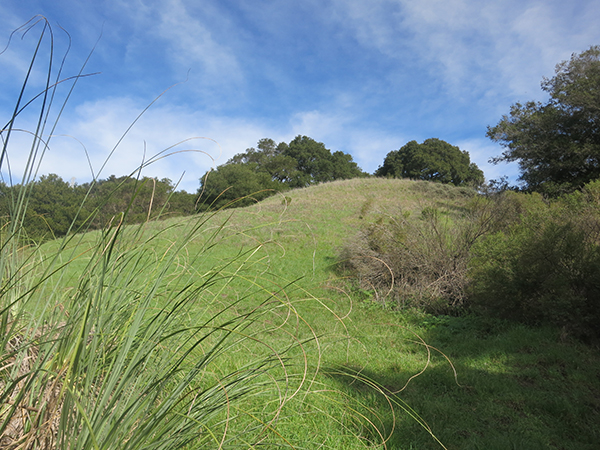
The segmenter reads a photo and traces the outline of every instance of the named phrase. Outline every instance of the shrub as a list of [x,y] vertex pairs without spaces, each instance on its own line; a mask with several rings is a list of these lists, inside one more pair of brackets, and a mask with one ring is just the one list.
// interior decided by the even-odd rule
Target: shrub
[[468,292],[470,305],[481,312],[534,324],[548,323],[562,327],[571,334],[586,338],[600,337],[597,324],[600,319],[600,219],[597,199],[600,183],[596,182],[581,192],[569,195],[552,202],[541,202],[539,196],[518,195],[522,208],[518,215],[513,210],[513,220],[503,223],[500,230],[484,238],[474,246],[469,272],[470,282]]
[[[378,300],[398,308],[417,307],[434,314],[455,314],[468,310],[532,324],[550,324],[562,327],[568,333],[585,338],[600,337],[597,324],[600,320],[600,194],[600,180],[586,186],[584,190],[550,201],[537,194],[503,192],[470,198],[462,207],[444,210],[433,206],[422,207],[417,219],[408,213],[394,217],[381,217],[374,223],[367,226],[351,241],[346,244],[340,255],[340,265],[354,276],[360,289],[371,289]],[[414,187],[424,190],[422,183]]]
[[[498,205],[483,197],[475,197],[471,198],[459,212],[430,205],[423,207],[416,218],[408,212],[398,216],[388,217],[382,216],[374,223],[367,226],[355,237],[346,243],[339,256],[341,268],[356,277],[360,288],[373,290],[378,300],[384,303],[391,301],[396,308],[417,307],[422,308],[431,313],[457,313],[464,306],[468,264],[471,246],[496,223],[491,219],[499,214]],[[424,182],[418,182],[419,189],[424,189]],[[438,188],[433,182],[431,188]]]

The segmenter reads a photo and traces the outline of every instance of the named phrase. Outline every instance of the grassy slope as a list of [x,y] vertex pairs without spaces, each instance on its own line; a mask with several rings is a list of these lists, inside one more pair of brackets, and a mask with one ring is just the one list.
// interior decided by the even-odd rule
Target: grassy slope
[[[320,401],[318,394],[306,397],[302,403],[289,406],[288,417],[279,424],[282,432],[301,442],[307,430],[319,430],[324,436],[355,402],[389,435],[388,448],[440,448],[438,444],[398,406],[404,400],[420,414],[447,448],[474,449],[515,448],[593,449],[600,438],[597,426],[600,421],[600,359],[595,351],[575,343],[561,340],[558,332],[466,318],[439,319],[420,315],[390,312],[366,299],[351,298],[339,290],[344,286],[333,269],[338,248],[365,224],[383,214],[397,214],[401,211],[415,211],[433,202],[455,211],[467,197],[464,191],[446,186],[399,180],[361,179],[326,184],[286,193],[292,202],[285,208],[282,196],[275,196],[249,208],[225,211],[210,219],[203,227],[207,236],[220,227],[219,244],[194,264],[199,275],[259,242],[264,244],[242,271],[251,283],[230,286],[227,291],[217,293],[221,302],[227,303],[254,290],[276,292],[291,281],[299,280],[288,292],[302,317],[321,338],[321,365],[325,370],[313,381],[324,392],[334,388],[346,393],[348,398],[335,397],[339,407]],[[403,391],[390,397],[395,405],[395,423],[387,399],[366,384],[344,374],[357,372],[394,392]],[[452,368],[443,355],[433,350],[427,371],[406,385],[407,381],[427,364],[428,353],[415,334],[448,355],[457,371],[459,385],[455,380]],[[335,448],[353,448],[350,439],[333,436],[314,439]],[[201,238],[188,244],[188,253],[193,256],[206,244]],[[167,234],[157,242],[157,253],[171,241]],[[309,350],[309,361],[316,366],[317,350]],[[148,226],[168,227],[181,218]],[[274,334],[265,339],[278,339]]]

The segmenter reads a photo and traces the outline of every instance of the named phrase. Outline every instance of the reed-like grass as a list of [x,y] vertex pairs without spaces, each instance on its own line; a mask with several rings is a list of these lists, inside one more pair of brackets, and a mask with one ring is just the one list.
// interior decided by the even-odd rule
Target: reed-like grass
[[[127,226],[128,211],[124,211],[102,230],[85,234],[85,224],[61,239],[36,247],[23,232],[30,184],[38,174],[43,155],[72,90],[85,72],[66,79],[62,74],[64,59],[56,66],[53,30],[44,18],[37,17],[16,32],[31,38],[38,31],[36,47],[12,116],[0,132],[3,141],[0,168],[12,180],[9,163],[15,132],[30,137],[29,161],[19,176],[19,187],[0,233],[0,447],[10,449],[70,449],[289,448],[359,448],[385,446],[393,427],[379,419],[378,411],[333,385],[321,375],[324,349],[351,345],[343,318],[336,305],[313,295],[276,268],[275,259],[297,261],[276,238],[289,239],[280,214],[273,219],[267,232],[264,224],[229,227],[227,214],[210,214],[184,219]],[[320,310],[320,319],[339,324],[331,337],[322,337],[318,326],[305,320],[301,311],[308,307]],[[31,74],[39,74],[40,66],[47,75],[46,85],[39,94],[28,97]],[[18,123],[24,110],[36,109],[38,118],[31,131],[24,132]],[[344,379],[360,380],[388,398],[377,383],[358,373],[343,371]],[[389,411],[404,410],[425,427],[418,415],[395,399],[388,399]],[[312,264],[306,275],[315,275],[317,245],[314,241]],[[54,105],[58,88],[66,89],[65,101]],[[310,234],[314,231],[301,222],[293,231]],[[343,372],[334,366],[323,372],[334,378]],[[220,249],[233,239],[235,252],[229,244],[224,255]]]
[[[2,168],[12,178],[8,164],[14,133],[23,133],[17,124],[25,108],[39,107],[39,115],[31,137],[30,155],[9,217],[4,220],[0,258],[1,282],[0,435],[3,448],[71,449],[221,447],[235,444],[252,447],[273,438],[272,427],[283,405],[301,387],[306,368],[286,361],[284,354],[303,343],[293,338],[280,347],[263,345],[258,336],[265,331],[264,316],[270,312],[287,309],[286,318],[293,312],[277,292],[265,292],[261,300],[239,310],[245,296],[225,302],[217,301],[233,279],[241,278],[260,245],[241,251],[224,264],[198,272],[192,264],[206,255],[214,244],[215,232],[205,239],[203,250],[192,255],[186,253],[187,244],[195,240],[204,222],[202,218],[179,225],[178,238],[168,243],[165,251],[156,250],[165,230],[146,232],[146,225],[126,228],[127,210],[103,231],[89,236],[71,234],[47,249],[24,247],[23,222],[26,213],[30,181],[35,178],[64,103],[56,114],[53,101],[58,87],[64,85],[60,68],[54,71],[54,34],[47,21],[37,17],[17,32],[30,34],[39,29],[39,40],[12,117],[3,129]],[[35,103],[25,99],[31,75],[46,56],[47,83]],[[241,399],[250,395],[264,395],[265,407],[257,412],[245,407]],[[245,353],[243,364],[219,363],[223,356],[237,350]],[[72,78],[72,89],[82,74]]]

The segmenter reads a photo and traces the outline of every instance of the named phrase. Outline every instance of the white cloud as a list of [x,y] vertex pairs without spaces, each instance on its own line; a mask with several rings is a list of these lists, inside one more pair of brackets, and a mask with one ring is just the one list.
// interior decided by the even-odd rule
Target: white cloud
[[[414,136],[407,136],[399,132],[392,132],[363,125],[357,126],[358,118],[334,112],[328,113],[321,111],[314,110],[296,114],[290,122],[291,133],[286,136],[286,142],[298,134],[310,136],[316,140],[322,142],[333,151],[341,150],[352,155],[355,162],[366,172],[372,173],[382,164],[385,157],[390,151],[397,150],[414,138],[421,141]],[[489,163],[489,159],[502,153],[502,147],[486,139],[473,138],[460,140],[451,143],[469,152],[471,161],[477,164],[480,169],[484,171],[487,180],[497,179],[507,175],[513,182],[518,176],[518,168],[516,164],[502,164],[494,165]]]
[[[91,180],[90,169],[83,145],[87,150],[94,173],[98,176],[99,169],[104,166],[98,177],[129,175],[139,167],[145,155],[146,160],[175,144],[186,141],[167,151],[191,150],[195,152],[176,154],[156,162],[143,170],[142,175],[177,180],[185,172],[185,178],[179,187],[193,193],[198,187],[198,179],[210,168],[224,163],[235,154],[255,145],[260,138],[269,137],[278,142],[288,142],[298,134],[307,135],[323,143],[333,151],[339,150],[352,154],[355,161],[365,171],[373,173],[390,151],[398,149],[411,139],[397,133],[356,125],[352,116],[314,110],[296,114],[283,129],[272,129],[244,119],[210,116],[203,112],[194,112],[169,104],[152,106],[135,124],[112,155],[111,151],[146,105],[130,98],[111,98],[82,104],[72,113],[64,116],[57,132],[69,135],[53,137],[39,174],[56,173],[68,181],[73,177],[80,183]],[[488,159],[501,153],[500,147],[484,139],[469,139],[452,143],[471,153],[471,158],[485,173],[487,179],[499,178],[506,174],[513,180],[517,175],[515,166],[488,164]],[[21,174],[25,163],[25,153],[10,154],[14,174]]]
[[326,141],[328,137],[341,134],[348,124],[348,118],[340,114],[333,111],[325,113],[317,110],[296,113],[291,119],[290,123],[291,127],[291,132],[294,136],[299,135],[306,135],[318,140]]
[[[181,142],[165,153],[192,150],[191,152],[178,153],[160,160],[144,169],[142,175],[177,180],[185,172],[181,188],[193,192],[198,188],[198,180],[210,168],[224,163],[235,154],[255,145],[260,138],[277,135],[273,131],[253,122],[238,118],[210,116],[203,112],[189,110],[170,104],[155,104],[145,113],[127,134],[112,154],[111,153],[127,129],[147,105],[129,98],[107,98],[99,101],[83,103],[72,112],[66,112],[50,142],[50,149],[46,153],[39,174],[56,173],[68,181],[74,176],[80,184],[93,178],[89,164],[96,175],[103,179],[111,175],[128,175],[136,170],[142,162]],[[15,175],[19,177],[26,162],[27,153],[17,149],[28,148],[23,137],[16,137],[10,148],[11,166]],[[85,149],[91,159],[88,164]],[[31,129],[34,125],[22,126]]]
[[[103,59],[103,71],[108,65],[111,75],[122,77],[132,89],[152,89],[159,86],[163,88],[189,78],[189,87],[197,100],[217,105],[240,96],[245,82],[243,68],[238,59],[234,45],[238,38],[236,33],[227,34],[223,30],[228,29],[229,17],[215,1],[208,1],[200,3],[191,0],[111,0],[106,9],[109,16],[97,52]],[[115,57],[124,67],[112,67]]]
[[398,56],[396,51],[398,34],[402,32],[399,16],[401,3],[395,0],[374,0],[367,2],[360,0],[332,0],[333,18],[348,27],[354,29],[354,37],[364,46],[374,48],[389,56]]

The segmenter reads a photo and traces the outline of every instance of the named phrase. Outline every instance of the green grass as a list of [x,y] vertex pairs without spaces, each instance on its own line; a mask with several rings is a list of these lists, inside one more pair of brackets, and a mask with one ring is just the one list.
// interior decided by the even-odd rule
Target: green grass
[[[362,448],[366,440],[379,441],[375,427],[386,439],[387,448],[441,448],[420,423],[424,421],[446,448],[521,448],[594,449],[598,440],[600,359],[596,350],[560,336],[560,330],[540,329],[472,317],[458,318],[439,318],[412,312],[393,312],[370,300],[367,294],[348,289],[348,284],[339,278],[333,266],[339,247],[369,220],[401,211],[415,211],[434,202],[452,212],[467,198],[466,193],[443,186],[399,180],[362,179],[325,184],[285,194],[293,201],[286,207],[277,196],[247,208],[223,211],[210,218],[184,248],[195,277],[217,267],[234,272],[230,259],[261,244],[244,264],[235,266],[236,276],[225,287],[211,287],[204,314],[212,315],[225,308],[232,319],[257,305],[268,294],[281,296],[283,308],[271,310],[258,321],[264,329],[255,335],[264,345],[284,347],[290,337],[305,344],[286,353],[297,377],[308,373],[303,392],[282,408],[276,431],[299,448]],[[156,256],[165,251],[191,219],[174,219],[145,225],[149,234],[164,233],[152,248]],[[244,364],[248,348],[229,351],[219,362],[222,375]],[[249,412],[266,402],[266,392],[243,401]],[[68,271],[62,274],[65,280],[70,278]]]
[[[444,186],[398,180],[367,179],[330,183],[286,194],[293,200],[286,211],[276,197],[248,209],[235,211],[230,223],[233,228],[263,221],[275,225],[260,231],[262,238],[270,238],[273,232],[280,247],[270,256],[270,271],[288,279],[302,278],[298,281],[341,317],[346,316],[343,322],[334,321],[310,300],[297,306],[303,318],[331,340],[322,355],[324,372],[331,372],[320,381],[343,391],[380,419],[383,429],[391,431],[393,421],[388,398],[354,376],[344,376],[344,372],[363,376],[394,392],[400,391],[410,379],[427,365],[427,352],[414,333],[447,356],[456,370],[456,375],[443,354],[433,350],[427,370],[409,383],[394,399],[407,402],[428,424],[447,448],[594,448],[598,440],[597,424],[599,420],[600,362],[597,351],[561,336],[560,330],[528,328],[524,326],[472,317],[440,319],[415,313],[391,312],[367,299],[337,295],[340,285],[331,266],[340,245],[368,220],[375,220],[378,215],[418,210],[433,203],[450,211],[458,210],[468,195],[463,191]],[[389,448],[440,448],[408,414],[396,407],[394,431],[388,442]]]

